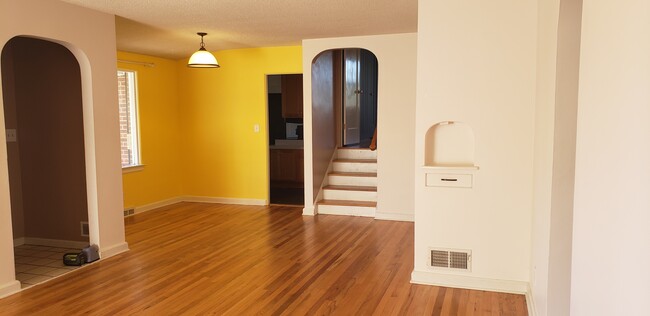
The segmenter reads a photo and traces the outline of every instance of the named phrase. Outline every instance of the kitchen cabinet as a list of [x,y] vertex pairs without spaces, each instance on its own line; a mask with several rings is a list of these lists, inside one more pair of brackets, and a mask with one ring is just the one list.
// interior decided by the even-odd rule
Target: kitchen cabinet
[[293,74],[291,75],[282,75],[281,80],[282,104],[282,114],[283,118],[303,118],[303,97],[302,74]]
[[289,182],[296,183],[304,183],[304,164],[303,149],[270,149],[270,171],[271,181]]

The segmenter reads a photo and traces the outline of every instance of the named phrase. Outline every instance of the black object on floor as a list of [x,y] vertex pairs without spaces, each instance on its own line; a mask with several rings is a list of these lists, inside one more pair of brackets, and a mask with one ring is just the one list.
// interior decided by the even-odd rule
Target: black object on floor
[[63,259],[63,261],[64,265],[69,266],[80,266],[86,263],[86,257],[83,251],[82,253],[68,253],[64,254]]

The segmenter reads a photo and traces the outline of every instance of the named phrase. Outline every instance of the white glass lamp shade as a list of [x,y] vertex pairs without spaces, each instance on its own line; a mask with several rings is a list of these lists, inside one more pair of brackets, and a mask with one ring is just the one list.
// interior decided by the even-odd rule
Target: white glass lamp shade
[[218,68],[220,67],[215,57],[208,51],[202,47],[190,57],[187,67],[200,68]]

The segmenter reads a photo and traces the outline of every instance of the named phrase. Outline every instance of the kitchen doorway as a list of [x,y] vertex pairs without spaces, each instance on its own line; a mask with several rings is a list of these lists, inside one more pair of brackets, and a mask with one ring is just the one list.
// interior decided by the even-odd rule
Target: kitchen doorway
[[294,205],[304,205],[304,174],[303,107],[302,74],[267,75],[267,105],[269,160],[269,200],[271,204]]

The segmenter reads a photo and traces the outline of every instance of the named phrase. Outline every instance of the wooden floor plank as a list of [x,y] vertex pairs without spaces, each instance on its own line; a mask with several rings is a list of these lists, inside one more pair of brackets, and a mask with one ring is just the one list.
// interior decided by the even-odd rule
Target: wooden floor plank
[[0,300],[0,315],[60,315],[64,314],[113,315],[169,315],[173,314],[202,315],[429,315],[526,315],[526,302],[522,295],[495,293],[410,284],[410,275],[413,269],[413,223],[374,220],[369,218],[321,215],[316,217],[302,216],[300,208],[284,206],[248,206],[193,203],[181,203],[126,218],[126,237],[131,251],[82,267],[74,272]]

